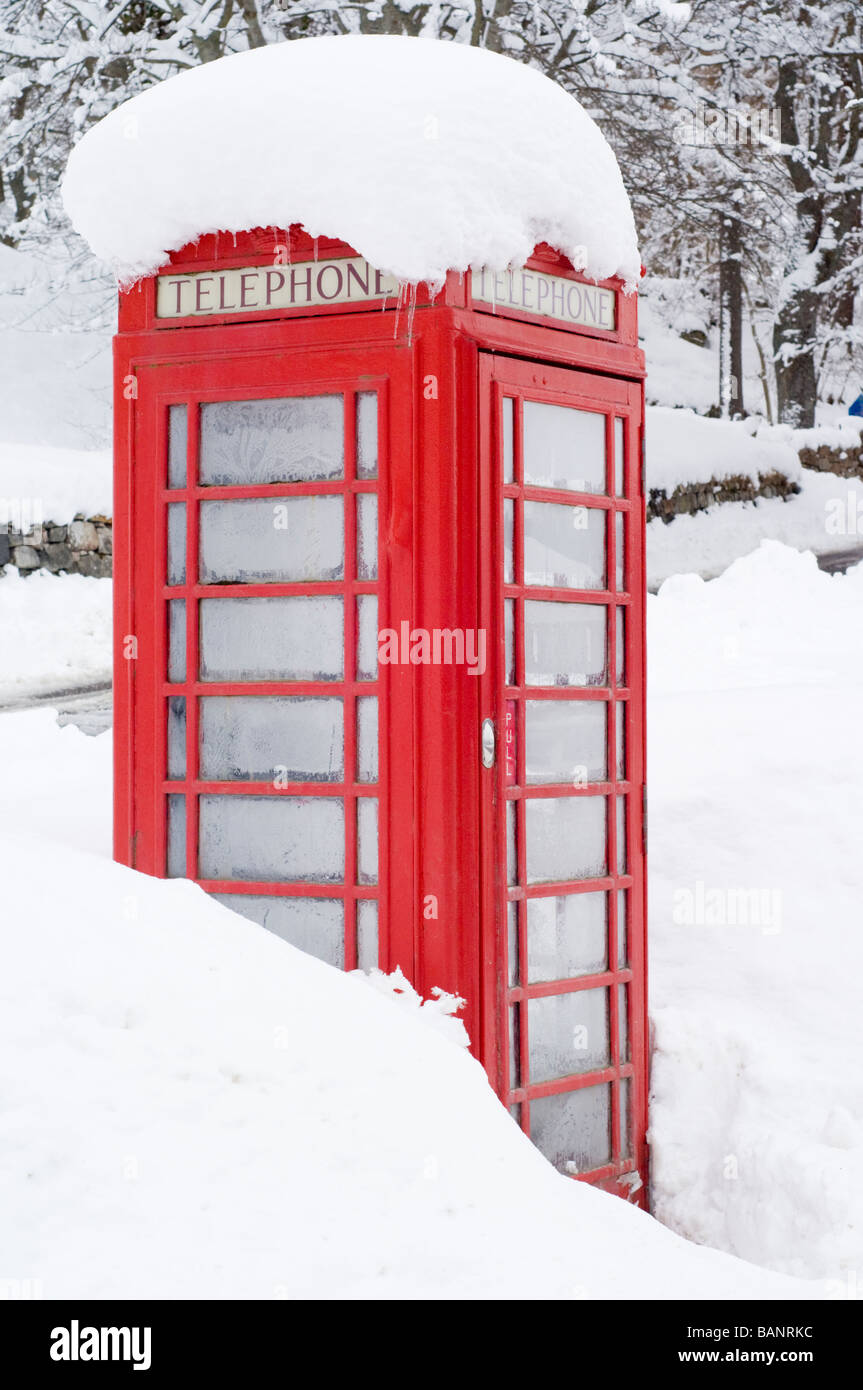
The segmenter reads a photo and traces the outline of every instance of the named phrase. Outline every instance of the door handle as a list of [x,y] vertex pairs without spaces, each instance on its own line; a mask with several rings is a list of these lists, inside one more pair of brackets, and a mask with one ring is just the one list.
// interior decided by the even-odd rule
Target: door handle
[[490,718],[486,718],[482,721],[481,730],[481,758],[483,767],[491,768],[495,765],[496,749],[496,735],[494,721]]

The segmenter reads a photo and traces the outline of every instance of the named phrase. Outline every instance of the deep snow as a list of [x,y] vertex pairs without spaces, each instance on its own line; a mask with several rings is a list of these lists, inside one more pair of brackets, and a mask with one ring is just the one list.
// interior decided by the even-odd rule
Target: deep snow
[[447,271],[523,264],[538,241],[547,240],[596,280],[617,274],[633,286],[641,272],[633,218],[615,156],[598,127],[576,100],[536,69],[481,48],[400,36],[345,36],[297,40],[242,52],[181,73],[124,102],[85,134],[71,156],[63,186],[64,204],[75,227],[124,282],[155,271],[168,253],[207,232],[302,224],[312,236],[340,237],[375,266],[408,282],[442,282]]

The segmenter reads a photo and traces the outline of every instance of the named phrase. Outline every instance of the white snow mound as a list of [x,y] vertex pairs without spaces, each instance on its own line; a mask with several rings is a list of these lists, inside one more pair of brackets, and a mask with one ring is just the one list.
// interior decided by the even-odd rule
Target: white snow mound
[[71,155],[62,189],[65,205],[73,224],[125,285],[159,268],[170,252],[209,232],[302,224],[310,235],[341,237],[377,268],[408,282],[441,282],[448,270],[523,264],[537,242],[546,240],[594,279],[619,275],[632,286],[641,272],[633,215],[614,154],[595,123],[576,100],[538,71],[495,53],[453,43],[394,36],[348,36],[293,41],[236,54],[172,77],[119,106],[86,134]]

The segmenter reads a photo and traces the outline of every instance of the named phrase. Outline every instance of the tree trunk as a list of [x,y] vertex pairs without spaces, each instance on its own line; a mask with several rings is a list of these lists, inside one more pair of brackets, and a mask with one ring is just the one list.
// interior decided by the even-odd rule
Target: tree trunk
[[740,417],[744,413],[742,351],[743,300],[742,257],[742,228],[738,218],[722,213],[720,221],[720,251],[719,284],[720,317],[719,388],[720,415],[724,418]]
[[773,340],[777,393],[777,412],[779,421],[795,428],[810,428],[814,425],[817,388],[815,361],[815,342],[818,317],[818,295],[814,290],[797,288],[783,298],[774,326]]

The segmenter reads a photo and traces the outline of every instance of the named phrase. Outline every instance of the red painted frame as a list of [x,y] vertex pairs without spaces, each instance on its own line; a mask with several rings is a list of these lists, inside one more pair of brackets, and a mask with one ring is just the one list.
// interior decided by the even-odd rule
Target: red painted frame
[[[411,303],[334,305],[302,310],[162,321],[156,320],[154,277],[120,296],[120,323],[115,345],[115,663],[116,669],[115,856],[147,873],[164,874],[164,658],[165,536],[155,519],[169,497],[152,461],[165,457],[164,418],[169,401],[285,394],[328,387],[349,393],[375,387],[387,397],[380,424],[387,439],[385,476],[379,476],[379,626],[476,629],[487,615],[500,555],[488,470],[493,434],[490,374],[532,372],[537,391],[555,391],[555,369],[565,368],[628,384],[631,425],[627,444],[632,586],[626,601],[637,620],[629,625],[630,669],[640,677],[629,689],[631,773],[629,804],[630,843],[640,845],[644,757],[643,682],[643,499],[641,483],[644,360],[637,342],[636,301],[611,280],[617,303],[615,332],[588,330],[472,304],[469,275],[450,274],[439,295],[420,290]],[[497,988],[489,942],[500,941],[499,910],[488,894],[496,868],[488,827],[488,793],[479,762],[479,723],[488,712],[503,720],[502,689],[468,677],[463,666],[381,666],[378,683],[390,714],[381,723],[381,850],[381,966],[400,965],[422,993],[438,985],[466,997],[465,1020],[476,1051],[502,1095],[505,1091],[490,1002]],[[275,248],[288,246],[290,261],[356,255],[345,242],[312,240],[300,229],[267,229],[231,236],[209,236],[173,255],[167,269],[271,264]],[[629,892],[639,900],[638,961],[633,938],[630,1021],[636,1147],[633,1166],[646,1177],[646,1063],[643,871]],[[538,247],[528,266],[590,284],[548,247]],[[202,790],[189,756],[196,729],[187,719],[187,797]],[[262,493],[327,492],[326,485],[276,485]],[[187,580],[195,561],[191,506],[187,508]],[[369,786],[327,784],[327,792],[353,798]],[[591,1178],[616,1187],[626,1163]],[[243,592],[275,594],[292,587],[266,584]],[[231,883],[231,891],[266,891],[266,887]],[[349,884],[351,901],[374,895]],[[190,606],[186,608],[192,652],[196,641]],[[354,769],[354,747],[345,747],[346,768]],[[193,458],[195,430],[189,429],[189,460]],[[201,586],[190,585],[188,597],[199,597]]]

